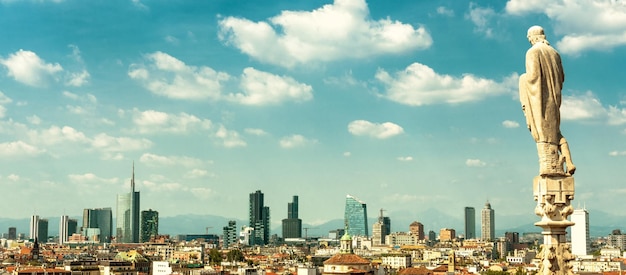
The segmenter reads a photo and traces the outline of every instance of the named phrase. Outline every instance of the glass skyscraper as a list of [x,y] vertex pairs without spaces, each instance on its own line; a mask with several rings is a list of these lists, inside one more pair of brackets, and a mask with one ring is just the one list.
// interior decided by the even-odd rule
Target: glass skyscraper
[[270,221],[270,211],[268,206],[264,206],[264,195],[259,189],[255,193],[250,193],[249,210],[249,226],[253,228],[254,230],[249,240],[249,245],[264,245],[269,243]]
[[134,168],[134,163],[131,181],[131,193],[120,194],[117,196],[116,231],[116,240],[120,243],[139,243],[140,219],[140,192],[135,191]]
[[344,219],[347,231],[348,234],[354,236],[369,236],[368,228],[367,213],[367,209],[365,203],[350,195],[347,195],[346,199]]
[[465,207],[464,211],[465,221],[465,239],[475,239],[476,237],[475,215],[475,211],[474,207]]
[[110,243],[112,237],[113,231],[112,216],[112,212],[111,208],[106,208],[88,209],[84,209],[83,214],[82,234],[90,238],[90,240],[94,241],[96,240],[101,243]]
[[282,220],[282,234],[283,238],[302,238],[302,220],[298,218],[298,196],[293,196],[293,199],[291,203],[288,203],[288,213],[287,218]]

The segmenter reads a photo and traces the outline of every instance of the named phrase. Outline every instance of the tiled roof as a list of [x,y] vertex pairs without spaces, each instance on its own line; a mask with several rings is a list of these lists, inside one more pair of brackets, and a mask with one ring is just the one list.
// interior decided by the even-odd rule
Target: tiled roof
[[337,265],[341,264],[346,265],[371,264],[369,263],[371,262],[357,255],[353,254],[337,254],[325,261],[324,260],[324,264],[333,264]]
[[433,273],[432,271],[423,266],[421,266],[417,268],[412,267],[406,268],[402,270],[397,274],[401,275],[432,275]]

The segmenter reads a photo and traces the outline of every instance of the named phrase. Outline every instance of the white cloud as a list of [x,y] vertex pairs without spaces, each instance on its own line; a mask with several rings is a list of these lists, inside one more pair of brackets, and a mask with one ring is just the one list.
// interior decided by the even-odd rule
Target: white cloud
[[226,129],[223,125],[221,125],[215,134],[215,137],[221,140],[221,145],[228,148],[240,147],[244,147],[248,145],[247,144],[241,137],[238,132],[231,130]]
[[215,100],[220,98],[222,87],[222,82],[227,81],[230,77],[228,74],[215,71],[212,68],[203,66],[199,67],[186,65],[185,63],[163,52],[156,52],[145,56],[149,64],[147,66],[136,64],[132,64],[129,68],[128,75],[139,82],[152,93],[174,99],[192,100],[205,99],[211,99]]
[[57,63],[53,64],[47,63],[43,60],[35,53],[31,51],[27,51],[20,49],[20,50],[12,54],[11,53],[7,59],[0,58],[0,64],[4,65],[8,70],[7,75],[14,78],[17,81],[30,86],[45,86],[55,79],[55,75],[64,69]]
[[71,182],[78,183],[100,183],[111,184],[115,184],[119,182],[119,179],[114,177],[109,179],[105,178],[99,177],[92,173],[87,173],[83,174],[72,174],[68,175],[68,177]]
[[292,78],[285,76],[278,76],[249,67],[244,69],[241,79],[240,86],[243,92],[229,95],[230,100],[246,105],[265,105],[278,104],[285,101],[294,101],[299,102],[311,100],[313,98],[312,87],[298,82]]
[[436,10],[437,14],[444,15],[444,16],[453,17],[454,15],[454,11],[445,7],[441,6],[438,6]]
[[598,98],[591,92],[587,92],[583,94],[577,95],[563,96],[561,108],[561,120],[585,120],[598,118],[602,118],[606,116],[606,110],[602,106]]
[[81,70],[83,71],[70,73],[68,76],[69,79],[67,80],[66,85],[71,86],[79,87],[84,85],[88,83],[90,76],[89,72],[86,70]]
[[10,181],[16,182],[20,180],[20,176],[15,174],[11,174],[7,176],[7,179],[12,180]]
[[201,199],[208,199],[213,193],[212,189],[203,187],[196,187],[194,188],[190,188],[190,190],[189,190],[193,196],[194,196]]
[[16,141],[14,142],[10,142],[0,143],[0,156],[5,157],[13,157],[32,156],[39,155],[45,151],[26,143],[22,141]]
[[113,153],[126,151],[141,150],[146,149],[151,147],[153,143],[149,140],[144,138],[140,139],[125,137],[115,137],[104,133],[100,133],[93,138],[91,145],[95,148],[105,152]]
[[38,116],[34,115],[33,116],[29,116],[27,117],[27,121],[31,124],[35,125],[39,125],[41,123],[41,119]]
[[471,167],[483,167],[487,164],[479,159],[467,159],[465,162],[466,166]]
[[260,61],[287,67],[314,62],[325,62],[342,59],[363,58],[368,58],[375,55],[402,53],[428,48],[432,43],[432,39],[424,27],[415,28],[411,25],[387,18],[376,21],[369,19],[369,10],[364,0],[335,0],[333,4],[329,4],[312,11],[283,11],[280,15],[270,18],[268,22],[254,22],[244,18],[228,17],[219,20],[219,39],[237,48],[246,54]]
[[502,125],[506,128],[518,128],[520,126],[518,122],[509,120],[506,120],[502,122]]
[[314,144],[318,141],[313,139],[308,139],[305,137],[301,135],[297,134],[289,136],[285,137],[281,139],[279,143],[282,148],[289,149],[298,147],[302,147],[310,144]]
[[404,157],[398,157],[397,159],[400,161],[409,162],[407,161],[412,161],[413,159],[413,157],[411,156],[408,156]]
[[157,167],[162,166],[172,166],[195,167],[202,166],[206,163],[202,160],[195,158],[183,156],[162,156],[148,153],[144,153],[140,158],[141,162],[149,166]]
[[210,175],[208,171],[207,170],[199,169],[192,169],[192,170],[185,173],[184,177],[187,178],[194,179],[207,177],[208,176],[212,176],[214,175]]
[[79,143],[83,143],[87,144],[91,141],[85,135],[85,134],[71,127],[67,126],[60,127],[56,126],[52,126],[46,130],[36,131],[32,131],[30,134],[32,140],[37,141],[37,144],[53,145],[68,142]]
[[419,63],[413,63],[403,71],[396,72],[394,77],[383,69],[379,69],[375,78],[386,86],[386,91],[383,96],[388,99],[403,104],[413,106],[418,106],[442,103],[454,104],[481,100],[485,97],[511,92],[510,84],[507,77],[501,84],[489,79],[480,78],[470,74],[466,74],[458,78],[448,75],[443,75],[437,74],[434,70],[427,66]]
[[487,37],[493,37],[493,29],[489,26],[489,22],[496,14],[494,10],[490,8],[483,8],[478,6],[474,3],[470,3],[469,7],[469,11],[466,15],[466,18],[470,20],[474,25],[474,31],[483,34]]
[[626,151],[611,151],[609,154],[609,156],[626,156]]
[[12,102],[12,99],[8,97],[3,93],[0,90],[0,105],[3,105],[8,104]]
[[261,129],[251,128],[247,128],[243,130],[248,134],[258,136],[263,136],[268,135],[268,133]]
[[558,34],[564,34],[563,38],[555,44],[562,54],[577,55],[585,51],[603,51],[626,45],[626,3],[622,1],[598,1],[576,0],[569,1],[511,0],[506,4],[506,12],[517,15],[522,15],[530,13],[543,13],[554,22],[554,31]]
[[141,133],[157,133],[162,132],[184,134],[194,130],[201,129],[206,130],[211,128],[212,122],[206,119],[201,119],[193,115],[183,113],[177,114],[170,114],[163,112],[152,110],[140,111],[136,109],[132,110],[133,120],[137,130]]
[[621,125],[626,124],[626,109],[621,109],[617,107],[613,106],[609,106],[608,115],[608,124],[611,125]]
[[396,124],[389,122],[381,123],[383,124],[374,123],[364,120],[356,120],[349,123],[348,127],[348,131],[352,134],[358,136],[369,136],[374,138],[383,139],[389,138],[403,133],[404,132],[403,128]]
[[349,157],[353,154],[350,152],[344,152],[343,155],[345,157]]

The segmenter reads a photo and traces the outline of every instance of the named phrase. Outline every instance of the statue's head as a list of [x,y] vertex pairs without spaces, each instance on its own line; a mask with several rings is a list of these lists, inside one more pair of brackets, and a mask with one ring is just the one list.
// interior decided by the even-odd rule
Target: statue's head
[[540,26],[535,25],[535,26],[530,27],[527,32],[527,37],[531,45],[533,45],[538,42],[543,42],[549,45],[548,41],[547,41],[545,36],[544,29]]

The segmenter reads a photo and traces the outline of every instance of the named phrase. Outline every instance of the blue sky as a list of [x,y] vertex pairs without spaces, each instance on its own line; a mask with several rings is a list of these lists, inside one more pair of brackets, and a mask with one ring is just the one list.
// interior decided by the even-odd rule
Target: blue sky
[[414,215],[431,207],[460,218],[466,205],[480,209],[488,199],[498,215],[533,214],[532,180],[538,171],[535,144],[525,126],[517,93],[517,79],[524,70],[524,55],[529,46],[525,31],[532,25],[544,26],[549,41],[561,52],[565,73],[561,130],[568,139],[577,170],[575,204],[620,215],[619,204],[626,192],[622,172],[626,164],[626,2],[620,1],[428,1],[339,0],[271,1],[214,0],[210,1],[156,1],[0,0],[0,155],[1,217],[24,218],[36,213],[41,216],[80,215],[83,208],[113,207],[117,193],[128,192],[133,161],[143,209],[155,209],[163,216],[182,214],[210,214],[242,219],[248,218],[248,194],[262,189],[275,224],[287,216],[287,205],[293,195],[300,196],[300,218],[311,225],[342,217],[346,193],[365,201],[373,218],[381,207],[390,215]]

